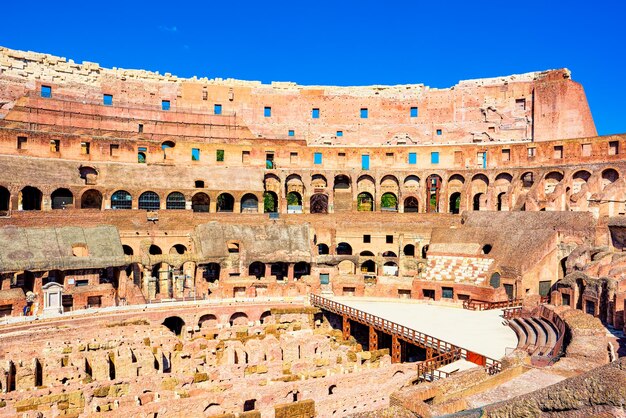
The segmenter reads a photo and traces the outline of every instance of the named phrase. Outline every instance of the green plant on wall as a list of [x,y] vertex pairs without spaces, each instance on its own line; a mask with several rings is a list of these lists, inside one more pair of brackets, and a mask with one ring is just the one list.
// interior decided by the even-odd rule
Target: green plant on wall
[[287,202],[289,206],[299,206],[300,204],[299,198],[297,194],[293,192],[289,192],[287,196]]
[[274,197],[272,194],[273,193],[265,192],[263,198],[264,196],[264,212],[267,213],[272,213],[277,212],[276,203]]
[[381,198],[381,206],[384,208],[396,208],[397,206],[397,200],[396,196],[391,193],[385,193]]

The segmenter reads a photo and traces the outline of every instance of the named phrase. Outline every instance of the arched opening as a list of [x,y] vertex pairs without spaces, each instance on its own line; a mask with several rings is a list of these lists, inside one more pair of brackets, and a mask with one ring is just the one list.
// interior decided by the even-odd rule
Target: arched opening
[[54,191],[51,195],[51,205],[52,209],[64,209],[73,207],[74,203],[74,198],[72,193],[69,189],[63,188],[59,188]]
[[338,271],[340,275],[351,275],[355,273],[355,270],[356,266],[352,261],[348,260],[342,260],[338,265]]
[[549,194],[553,193],[558,184],[562,181],[564,175],[559,172],[555,171],[549,173],[545,176],[544,183],[544,193]]
[[79,172],[80,178],[84,179],[85,180],[85,184],[89,185],[93,185],[96,184],[98,175],[98,171],[93,167],[87,166],[80,166],[79,168]]
[[417,198],[412,196],[408,197],[404,200],[404,212],[407,213],[418,213],[419,209],[419,203]]
[[501,277],[500,273],[496,272],[495,272],[491,275],[490,282],[490,286],[494,288],[499,288],[501,283]]
[[156,245],[152,244],[149,248],[149,254],[152,255],[158,255],[162,254],[162,251],[160,247]]
[[312,177],[311,181],[311,185],[313,188],[322,189],[327,187],[327,181],[326,179],[323,175],[319,174],[314,174]]
[[8,189],[4,187],[0,186],[0,211],[3,212],[8,212],[10,207],[10,193]]
[[336,393],[337,386],[333,384],[334,385],[329,386],[328,391],[328,395],[332,395]]
[[366,250],[359,253],[359,256],[364,257],[373,257],[375,256],[373,252]]
[[404,180],[404,188],[412,192],[416,191],[419,187],[420,180],[418,176],[414,175],[408,175]]
[[427,189],[427,212],[439,212],[439,195],[440,189],[442,185],[442,180],[440,176],[436,175],[430,175],[427,179],[426,183]]
[[131,246],[126,245],[122,245],[124,254],[128,256],[130,256],[134,255],[134,251]]
[[381,211],[397,212],[398,206],[397,198],[395,194],[389,192],[385,193],[381,196]]
[[357,199],[357,211],[373,211],[374,209],[373,198],[371,194],[367,192],[363,192],[358,194]]
[[276,262],[271,264],[271,275],[276,277],[276,280],[281,281],[288,276],[288,264],[283,262]]
[[42,193],[39,189],[30,186],[26,186],[21,190],[22,210],[41,210],[42,197]]
[[602,172],[602,189],[618,180],[619,178],[619,174],[616,170],[612,169],[607,169]]
[[397,258],[397,256],[395,252],[391,251],[386,251],[381,255],[384,257],[393,258]]
[[112,194],[111,199],[111,209],[132,209],[132,196],[128,192],[123,190],[119,190]]
[[292,191],[287,194],[287,213],[302,213],[302,197],[300,193]]
[[218,323],[217,317],[213,314],[205,314],[200,317],[198,322],[198,326],[201,328],[211,328],[215,327]]
[[201,192],[195,194],[192,198],[192,211],[200,213],[208,213],[209,211],[210,197],[205,193]]
[[241,200],[241,213],[258,213],[258,199],[256,195],[249,193],[243,196]]
[[258,279],[261,279],[265,274],[265,264],[261,262],[257,261],[254,262],[249,265],[249,272],[248,272],[250,276],[254,276]]
[[484,194],[482,193],[478,193],[474,195],[473,200],[473,210],[475,211],[479,211],[481,208],[481,199],[483,198]]
[[580,170],[573,175],[572,180],[573,192],[574,194],[578,193],[587,182],[591,176],[589,172],[584,170]]
[[278,212],[278,199],[277,194],[271,191],[267,191],[263,193],[264,203],[264,213],[274,213]]
[[228,253],[239,253],[240,251],[240,243],[236,241],[228,241],[227,244]]
[[171,210],[184,210],[186,207],[186,203],[185,198],[183,194],[179,192],[172,192],[167,196],[166,201],[166,209]]
[[361,265],[361,273],[366,274],[375,274],[376,272],[376,263],[372,260],[365,260]]
[[146,164],[146,153],[143,151],[141,151],[137,153],[138,163],[144,164],[145,162]]
[[534,174],[531,172],[526,172],[521,176],[522,182],[522,187],[525,188],[529,188],[533,186],[534,182]]
[[165,326],[172,332],[177,336],[180,336],[185,323],[180,317],[176,316],[170,316],[172,317],[167,317],[162,324],[163,325]]
[[311,274],[310,273],[310,264],[305,262],[299,262],[294,265],[294,278],[299,279],[303,276]]
[[317,245],[318,251],[318,255],[325,255],[329,254],[329,249],[328,245],[324,244],[325,243],[321,243]]
[[159,210],[160,206],[160,199],[157,193],[149,191],[143,193],[139,196],[138,207],[140,210],[155,211]]
[[315,193],[317,194],[312,195],[310,201],[310,213],[319,213],[324,214],[328,213],[328,195],[320,193]]
[[241,325],[247,325],[249,321],[247,314],[246,314],[242,312],[237,312],[233,314],[232,314],[229,320],[229,324],[232,326]]
[[336,250],[336,254],[339,255],[352,255],[352,248],[350,244],[343,242],[341,242],[337,245]]
[[169,252],[169,254],[174,255],[181,255],[186,253],[187,252],[187,248],[185,245],[181,244],[177,244],[173,246],[172,246]]
[[503,210],[503,206],[504,198],[506,194],[506,192],[502,192],[498,194],[497,199],[497,209],[498,211],[502,211]]
[[202,274],[206,282],[213,283],[220,279],[220,273],[221,269],[220,264],[216,263],[209,263],[204,266]]
[[490,253],[492,249],[492,245],[490,244],[485,244],[482,248],[482,254],[486,255]]
[[383,268],[383,274],[386,276],[397,276],[398,274],[398,266],[396,262],[390,261],[388,261],[384,263]]
[[175,143],[172,141],[164,141],[161,146],[161,147],[163,151],[163,160],[168,159],[168,155],[170,159],[172,158],[173,150],[170,150],[175,147]]
[[459,214],[460,212],[461,193],[459,192],[455,192],[450,195],[449,202],[449,213],[454,214]]
[[102,209],[102,203],[103,197],[101,192],[97,190],[93,189],[89,189],[82,194],[81,199],[81,209]]
[[261,324],[266,324],[270,321],[272,316],[271,311],[266,311],[261,314],[260,319],[259,319]]
[[415,245],[411,244],[407,244],[404,248],[403,251],[405,256],[415,257]]
[[428,245],[424,245],[421,252],[422,254],[422,258],[425,259],[427,258],[427,255],[429,247]]
[[350,182],[350,178],[345,175],[336,175],[334,181],[334,190],[349,190],[351,186],[350,187],[351,180]]
[[234,200],[233,196],[228,193],[221,193],[217,198],[217,212],[233,212],[234,208]]
[[255,410],[256,399],[249,399],[251,400],[246,400],[244,403],[244,408],[243,410],[244,412],[251,411]]

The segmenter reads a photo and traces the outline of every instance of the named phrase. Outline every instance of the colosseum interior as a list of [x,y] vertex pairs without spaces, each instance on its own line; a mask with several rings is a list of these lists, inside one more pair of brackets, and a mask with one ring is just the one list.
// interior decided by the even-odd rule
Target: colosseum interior
[[41,417],[131,416],[144,417],[429,417],[440,416],[487,417],[624,416],[626,373],[624,350],[626,279],[626,135],[598,136],[582,86],[564,69],[464,81],[444,90],[421,85],[333,87],[175,76],[138,70],[110,69],[44,54],[0,48],[0,407],[0,416]]

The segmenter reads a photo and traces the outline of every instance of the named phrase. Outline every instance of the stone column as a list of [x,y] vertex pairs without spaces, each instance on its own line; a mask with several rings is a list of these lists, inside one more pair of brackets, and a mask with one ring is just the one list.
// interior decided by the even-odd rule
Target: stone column
[[293,263],[289,263],[288,266],[287,277],[288,281],[293,281],[294,279],[294,269],[295,265]]

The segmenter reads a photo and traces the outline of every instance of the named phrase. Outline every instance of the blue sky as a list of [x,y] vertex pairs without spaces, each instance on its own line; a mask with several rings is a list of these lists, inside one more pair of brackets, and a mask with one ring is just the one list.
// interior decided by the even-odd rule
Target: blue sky
[[572,71],[573,79],[584,85],[599,134],[626,133],[626,1],[576,1],[528,0],[523,2],[493,1],[344,1],[340,0],[272,1],[136,2],[129,0],[100,2],[32,2],[6,1],[2,8],[4,17],[0,32],[0,45],[12,48],[45,52],[74,59],[97,62],[106,67],[140,68],[183,76],[216,77],[269,81],[292,81],[303,84],[357,85],[422,83],[434,87],[449,87],[464,79],[487,77],[566,67]]

